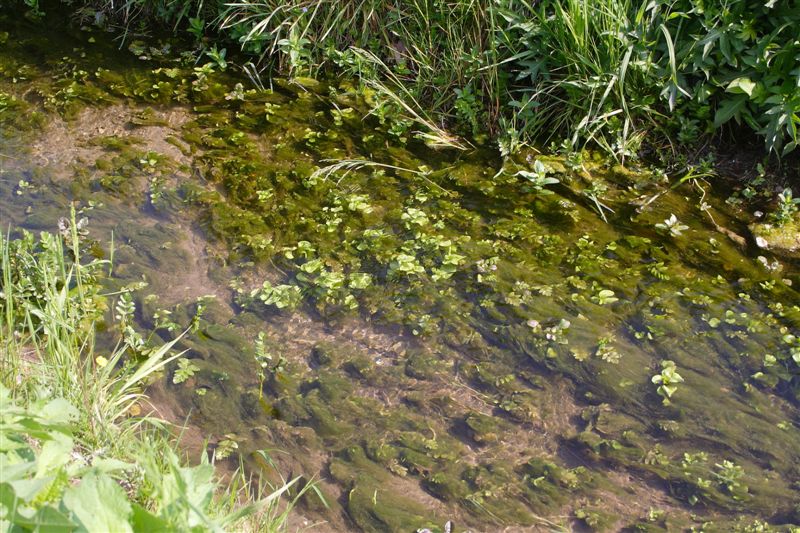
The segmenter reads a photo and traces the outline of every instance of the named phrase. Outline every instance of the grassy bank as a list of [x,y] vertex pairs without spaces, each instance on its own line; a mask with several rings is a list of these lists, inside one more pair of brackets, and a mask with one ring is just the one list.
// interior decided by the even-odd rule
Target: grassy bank
[[[495,140],[503,153],[513,152],[521,143],[563,141],[563,149],[573,150],[589,144],[622,158],[638,155],[643,146],[678,151],[713,138],[737,143],[758,136],[768,153],[785,154],[796,148],[800,118],[800,43],[794,30],[800,22],[800,4],[795,1],[731,0],[723,3],[692,0],[637,2],[630,0],[457,0],[450,2],[430,0],[319,0],[233,0],[221,2],[145,0],[116,3],[105,0],[83,0],[70,8],[85,24],[118,25],[129,40],[159,27],[187,35],[212,54],[241,47],[254,62],[247,70],[267,76],[273,69],[294,75],[336,74],[354,76],[377,93],[374,112],[379,115],[404,115],[408,120],[395,128],[413,130],[416,123],[443,128],[478,141]],[[33,13],[41,10],[36,0],[25,0]]]
[[[3,436],[0,446],[0,498],[7,512],[0,518],[0,529],[19,531],[205,531],[238,530],[279,531],[284,526],[295,503],[313,484],[298,490],[298,477],[277,487],[254,481],[238,471],[223,482],[215,475],[214,458],[205,455],[192,467],[177,447],[175,432],[166,422],[153,416],[144,388],[182,354],[174,352],[172,342],[155,346],[133,328],[131,301],[124,293],[104,294],[100,281],[111,270],[110,262],[87,253],[82,240],[82,222],[73,221],[61,220],[61,235],[43,233],[38,239],[26,231],[14,240],[0,236],[0,313],[0,430]],[[109,350],[100,348],[95,336],[98,329],[116,330],[120,342]]]

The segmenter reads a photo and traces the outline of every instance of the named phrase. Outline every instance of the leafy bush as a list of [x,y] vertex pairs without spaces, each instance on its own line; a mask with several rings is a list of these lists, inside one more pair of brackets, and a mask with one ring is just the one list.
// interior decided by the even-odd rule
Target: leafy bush
[[570,136],[572,145],[591,140],[620,156],[638,147],[637,129],[656,127],[684,142],[695,141],[701,133],[712,133],[731,121],[745,124],[764,139],[767,150],[785,153],[797,147],[800,104],[800,42],[796,29],[800,21],[800,3],[792,1],[733,0],[722,3],[697,0],[634,2],[623,0],[550,0],[525,10],[511,9],[502,12],[509,25],[504,45],[512,59],[511,68],[517,81],[512,87],[510,104],[521,111],[524,126],[533,137],[552,130]]
[[[797,129],[800,119],[800,2],[792,0],[731,0],[724,2],[705,2],[698,0],[683,0],[667,3],[662,0],[663,18],[676,38],[676,54],[685,87],[690,96],[681,106],[681,114],[686,117],[705,121],[709,127],[718,127],[731,121],[745,124],[764,138],[767,149],[786,153],[794,149],[799,140]],[[709,105],[713,111],[713,119],[708,110]]]

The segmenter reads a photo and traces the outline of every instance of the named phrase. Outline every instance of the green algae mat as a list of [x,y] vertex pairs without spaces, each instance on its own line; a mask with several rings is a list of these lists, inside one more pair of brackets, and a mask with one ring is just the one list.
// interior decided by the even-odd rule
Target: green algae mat
[[255,471],[260,465],[318,480],[328,506],[310,498],[302,505],[296,526],[315,524],[318,531],[440,531],[452,519],[456,531],[581,530],[789,531],[800,522],[800,318],[797,263],[758,247],[747,226],[753,219],[734,195],[698,178],[673,187],[659,172],[615,166],[591,155],[549,156],[531,149],[502,162],[490,149],[437,149],[407,121],[383,112],[377,95],[346,82],[251,78],[207,57],[154,38],[121,42],[96,29],[0,14],[0,223],[6,227],[54,231],[73,203],[85,219],[86,245],[114,260],[107,282],[114,301],[132,311],[149,344],[180,336],[187,357],[151,388],[157,413],[186,427],[188,449],[208,443],[222,465],[241,456]]

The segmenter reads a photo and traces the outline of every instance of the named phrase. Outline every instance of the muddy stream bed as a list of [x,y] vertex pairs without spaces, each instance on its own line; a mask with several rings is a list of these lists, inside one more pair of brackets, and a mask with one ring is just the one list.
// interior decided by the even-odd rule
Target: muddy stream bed
[[[256,469],[256,450],[267,450],[281,473],[318,479],[329,508],[310,498],[301,506],[296,526],[315,523],[317,531],[439,531],[451,519],[457,531],[642,530],[764,531],[767,524],[783,529],[800,522],[800,422],[798,398],[800,307],[797,262],[758,248],[746,225],[753,215],[730,199],[732,190],[716,191],[707,182],[691,181],[672,189],[659,174],[608,164],[599,158],[547,156],[530,149],[504,162],[491,150],[433,149],[413,135],[417,127],[380,111],[366,117],[377,96],[344,82],[272,79],[259,90],[247,77],[172,51],[166,42],[130,40],[124,47],[100,30],[48,20],[49,27],[0,14],[0,227],[54,232],[74,203],[99,254],[114,255],[109,288],[131,287],[139,325],[158,344],[192,328],[179,342],[193,370],[183,383],[173,384],[174,367],[150,391],[158,414],[186,427],[183,444],[195,457],[207,440],[210,450],[235,443],[247,464]],[[560,181],[541,190],[517,171],[553,177]],[[664,374],[670,396],[652,380]]]

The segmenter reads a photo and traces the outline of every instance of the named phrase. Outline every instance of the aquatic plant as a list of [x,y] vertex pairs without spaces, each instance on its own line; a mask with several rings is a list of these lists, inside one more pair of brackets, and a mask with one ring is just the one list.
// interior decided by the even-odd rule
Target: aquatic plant
[[599,305],[606,305],[614,303],[620,300],[615,296],[614,292],[608,289],[600,289],[592,298],[592,300]]
[[268,281],[265,281],[260,289],[256,289],[249,294],[251,298],[256,297],[267,305],[274,305],[280,309],[286,308],[291,309],[295,307],[301,302],[302,296],[300,288],[294,285],[283,284],[274,286]]
[[178,366],[173,374],[172,383],[177,384],[183,383],[193,376],[193,375],[201,369],[190,360],[186,358],[180,358],[178,361]]
[[670,360],[665,360],[661,362],[661,372],[651,377],[651,383],[658,385],[657,392],[663,399],[662,401],[664,405],[670,405],[670,401],[673,395],[677,390],[677,384],[684,382],[683,378],[677,371],[676,364]]
[[673,213],[669,217],[662,222],[655,225],[656,229],[675,237],[681,236],[684,231],[688,229],[686,225],[681,223]]
[[775,210],[769,214],[769,220],[778,226],[781,226],[792,220],[798,212],[798,204],[800,204],[800,198],[794,198],[791,188],[785,188],[778,196],[778,204],[776,210]]
[[743,488],[745,493],[747,491],[746,487],[742,487],[741,478],[744,476],[744,472],[741,466],[734,464],[732,461],[726,460],[720,464],[716,464],[717,472],[714,473],[716,480],[730,493],[738,496],[738,494]]
[[267,375],[267,370],[273,359],[272,354],[267,350],[266,343],[266,334],[260,331],[255,341],[255,347],[254,358],[258,369],[259,387],[259,399],[263,398],[263,391],[264,385]]
[[530,188],[537,193],[541,195],[548,195],[553,194],[551,190],[544,188],[548,185],[552,185],[560,182],[557,178],[546,176],[552,171],[544,163],[537,159],[534,163],[531,171],[523,170],[518,171],[516,175],[521,177],[528,181]]

